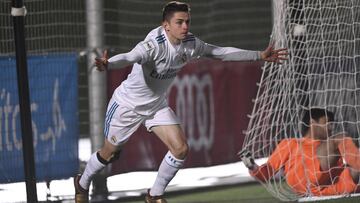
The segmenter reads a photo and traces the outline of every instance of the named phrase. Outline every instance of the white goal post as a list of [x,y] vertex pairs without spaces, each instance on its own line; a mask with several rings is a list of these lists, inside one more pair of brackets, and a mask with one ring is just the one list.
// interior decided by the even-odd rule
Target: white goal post
[[[266,63],[263,69],[263,74],[260,82],[257,96],[254,101],[254,105],[243,146],[251,151],[254,158],[268,157],[282,138],[300,138],[301,121],[304,111],[313,108],[325,108],[335,113],[335,132],[348,132],[355,140],[359,141],[360,123],[360,1],[356,0],[273,0],[273,24],[272,39],[275,43],[276,48],[287,47],[289,52],[288,61],[281,65]],[[276,197],[282,200],[294,200],[303,197],[293,193],[290,187],[286,184],[281,174],[276,178],[263,184]],[[311,193],[304,196],[312,196]]]

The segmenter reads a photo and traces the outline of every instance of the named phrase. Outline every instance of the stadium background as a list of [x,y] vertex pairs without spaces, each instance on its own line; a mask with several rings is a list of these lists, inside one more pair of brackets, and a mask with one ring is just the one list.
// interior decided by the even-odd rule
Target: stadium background
[[[271,32],[271,2],[266,0],[239,0],[212,1],[199,0],[191,3],[192,13],[191,31],[204,41],[221,46],[232,46],[256,50],[266,48]],[[85,1],[73,1],[67,0],[53,1],[30,0],[25,2],[28,12],[26,19],[26,41],[28,54],[43,54],[63,52],[88,52],[86,45],[86,30]],[[133,47],[138,41],[142,40],[149,31],[160,24],[161,18],[161,9],[165,1],[137,1],[106,0],[104,4],[104,41],[105,47],[116,53],[127,51]],[[10,1],[1,1],[1,45],[0,55],[5,56],[14,56],[14,50],[12,23],[9,15]],[[80,137],[85,137],[89,134],[88,130],[87,93],[86,69],[80,58],[79,79]]]
[[[35,113],[34,122],[38,130],[39,144],[35,146],[36,153],[37,175],[40,181],[49,181],[56,179],[71,177],[78,169],[77,139],[89,137],[88,75],[86,56],[95,50],[87,49],[86,18],[86,1],[54,0],[30,0],[25,2],[28,13],[25,19],[27,52],[29,56],[30,91]],[[251,110],[251,100],[256,94],[256,83],[260,77],[260,63],[222,63],[218,61],[203,60],[188,65],[178,77],[183,78],[192,78],[203,79],[208,72],[213,79],[212,83],[215,112],[221,115],[216,115],[215,144],[211,145],[211,151],[208,155],[201,150],[190,157],[187,166],[206,166],[236,161],[235,153],[241,146],[242,136],[248,121],[246,116]],[[267,0],[209,0],[185,1],[191,3],[192,15],[191,32],[206,42],[222,46],[232,46],[246,49],[263,50],[269,42],[271,30],[271,2]],[[14,47],[12,23],[10,13],[10,1],[0,1],[0,51],[1,59],[0,67],[4,70],[0,80],[1,129],[1,138],[0,175],[2,183],[18,182],[22,180],[22,160],[20,143],[19,123],[16,111],[16,77],[14,77]],[[124,52],[130,49],[152,29],[161,23],[161,9],[165,1],[126,0],[106,0],[104,4],[104,46],[98,49],[109,49],[112,54]],[[112,165],[113,173],[143,169],[147,170],[154,169],[161,160],[166,149],[159,147],[151,164],[138,166],[138,162],[130,163],[132,159]],[[129,72],[129,68],[122,71],[108,72],[108,97],[113,90]],[[138,150],[137,146],[129,143],[123,155],[125,157],[135,157]],[[169,102],[176,109],[176,100],[172,99],[178,95],[178,89],[171,88]],[[143,139],[144,129],[140,129],[131,142],[137,143]],[[146,135],[147,145],[156,146],[161,144],[156,140]],[[7,118],[11,110],[14,120],[11,127]],[[206,99],[211,95],[210,89],[205,89]],[[195,130],[199,133],[204,129],[194,126]],[[56,104],[60,106],[63,111],[57,111]],[[246,87],[246,92],[241,92],[241,87]],[[48,129],[53,129],[53,134],[49,133]],[[199,92],[193,92],[195,98]],[[62,120],[67,128],[62,127]],[[202,118],[204,122],[211,123],[207,120]],[[206,105],[211,102],[206,100]],[[211,128],[204,131],[209,132]]]

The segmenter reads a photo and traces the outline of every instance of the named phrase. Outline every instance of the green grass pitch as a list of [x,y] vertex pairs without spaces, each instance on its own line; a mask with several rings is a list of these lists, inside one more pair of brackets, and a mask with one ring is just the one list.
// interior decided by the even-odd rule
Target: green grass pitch
[[[239,185],[213,188],[182,192],[180,193],[170,193],[166,195],[166,198],[169,203],[255,203],[270,202],[275,203],[282,201],[278,200],[271,196],[262,185],[258,184],[242,184],[244,185]],[[330,200],[324,200],[319,202],[326,203],[341,203],[339,202],[351,203],[360,202],[360,197],[355,197],[353,198],[345,198]],[[117,202],[138,203],[143,203],[143,198],[132,201],[128,200],[117,201]]]

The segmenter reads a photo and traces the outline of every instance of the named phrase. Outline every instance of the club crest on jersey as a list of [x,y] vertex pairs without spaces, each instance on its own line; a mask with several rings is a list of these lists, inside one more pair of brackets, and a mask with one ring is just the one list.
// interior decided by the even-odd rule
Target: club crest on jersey
[[117,139],[116,136],[111,136],[111,138],[110,138],[113,143],[117,143]]

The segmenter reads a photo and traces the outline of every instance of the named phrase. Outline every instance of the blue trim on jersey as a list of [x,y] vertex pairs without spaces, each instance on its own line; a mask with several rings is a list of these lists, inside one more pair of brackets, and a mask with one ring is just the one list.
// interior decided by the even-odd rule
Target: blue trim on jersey
[[158,41],[158,44],[160,44],[166,41],[165,39],[161,41]]
[[157,40],[158,44],[160,44],[164,42],[165,40],[166,42],[166,39],[164,35],[164,34],[160,35],[155,38]]
[[158,36],[154,39],[158,39],[157,40],[161,38],[164,38],[165,37],[164,34],[162,34]]
[[109,110],[106,115],[105,127],[104,132],[105,138],[109,137],[108,136],[110,124],[110,122],[118,106],[119,108],[119,106],[115,101]]

